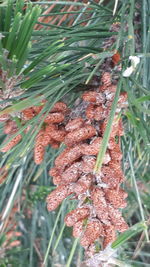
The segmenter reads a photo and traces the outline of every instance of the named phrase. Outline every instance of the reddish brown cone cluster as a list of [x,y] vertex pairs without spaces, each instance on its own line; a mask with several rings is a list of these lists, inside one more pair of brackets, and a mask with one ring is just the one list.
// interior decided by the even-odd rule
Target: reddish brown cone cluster
[[[59,146],[63,141],[65,137],[66,133],[66,131],[63,124],[65,117],[65,116],[68,111],[68,109],[65,103],[61,102],[57,102],[50,111],[44,120],[44,123],[41,129],[36,137],[34,151],[34,160],[36,164],[41,164],[44,158],[45,150],[46,146],[50,145],[54,148],[58,148]],[[35,113],[34,107],[30,109],[33,109]]]
[[[5,142],[10,139],[10,138],[13,134],[17,133],[18,129],[18,128],[15,121],[14,121],[10,119],[9,119],[5,121],[4,129],[3,130],[6,135],[7,133],[7,136],[5,140],[3,141]],[[15,146],[21,141],[22,137],[22,135],[20,134],[18,134],[1,149],[1,152],[6,152],[13,148]]]
[[[53,107],[45,118],[42,127],[36,137],[34,151],[34,160],[36,164],[40,164],[43,160],[46,146],[50,145],[54,148],[58,148],[61,142],[63,142],[64,138],[66,134],[66,131],[63,124],[65,117],[65,116],[68,111],[68,109],[65,103],[61,102],[57,102]],[[38,115],[43,108],[46,101],[44,100],[41,104],[40,106],[34,106],[26,109],[22,111],[22,124],[24,124],[26,120],[27,121],[31,120],[34,117]],[[11,136],[11,135],[15,134],[18,130],[16,123],[7,116],[5,116],[0,118],[0,120],[5,122],[4,129],[4,133],[8,135],[7,136],[4,142],[8,140]],[[7,144],[1,149],[2,152],[6,152],[8,151],[20,142],[22,138],[21,134],[20,134],[15,137]],[[29,127],[25,130],[25,135],[27,132]],[[45,114],[42,115],[45,116]]]
[[120,184],[125,180],[121,168],[121,164],[122,154],[120,150],[119,141],[116,143],[116,135],[118,140],[123,133],[122,122],[118,115],[121,109],[127,105],[126,101],[127,97],[126,93],[121,93],[119,99],[107,151],[103,163],[101,171],[95,174],[93,171],[96,161],[96,157],[99,151],[100,146],[107,123],[112,103],[115,95],[116,85],[112,82],[110,72],[104,72],[101,79],[101,85],[97,90],[85,92],[82,97],[84,104],[86,101],[86,107],[85,114],[80,117],[75,118],[69,121],[65,127],[66,133],[64,140],[66,147],[64,151],[56,158],[54,167],[50,170],[49,174],[53,177],[53,182],[57,187],[47,198],[47,206],[49,211],[56,209],[66,197],[72,194],[79,200],[78,207],[66,215],[65,220],[67,226],[73,226],[73,237],[80,237],[81,245],[88,251],[96,240],[100,240],[103,248],[115,240],[117,231],[121,232],[125,231],[128,227],[121,214],[118,209],[126,207],[126,203],[125,199],[127,195],[124,190],[120,188]]

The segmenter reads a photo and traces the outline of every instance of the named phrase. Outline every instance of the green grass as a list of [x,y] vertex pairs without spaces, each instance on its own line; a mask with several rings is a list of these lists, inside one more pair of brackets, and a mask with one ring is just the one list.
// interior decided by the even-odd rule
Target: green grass
[[[69,19],[63,22],[61,26],[49,23],[40,23],[44,26],[41,30],[33,31],[24,36],[24,24],[25,17],[19,4],[15,10],[7,10],[7,19],[5,19],[4,12],[7,5],[0,6],[0,11],[3,19],[0,25],[0,29],[6,37],[0,41],[0,64],[11,72],[11,67],[4,56],[2,47],[9,49],[14,37],[13,29],[10,33],[11,24],[20,21],[21,30],[16,38],[20,43],[10,51],[10,58],[13,62],[16,74],[20,73],[23,77],[16,86],[20,86],[24,90],[24,94],[14,98],[11,107],[7,108],[4,112],[18,112],[34,103],[38,104],[41,99],[41,94],[49,101],[43,112],[48,112],[53,104],[63,97],[67,99],[69,106],[73,106],[74,101],[80,94],[78,88],[85,88],[94,75],[99,75],[99,69],[104,59],[113,55],[115,49],[120,51],[122,59],[122,72],[128,65],[128,59],[130,55],[140,56],[140,61],[134,73],[129,78],[123,78],[121,72],[120,77],[121,88],[128,93],[129,108],[122,113],[125,133],[121,140],[123,155],[122,165],[127,180],[123,186],[128,193],[128,206],[123,212],[124,216],[130,227],[128,232],[118,237],[113,246],[117,251],[118,259],[122,266],[149,266],[150,258],[148,246],[149,235],[150,189],[150,180],[149,175],[150,167],[150,133],[149,106],[150,92],[149,88],[150,82],[149,74],[150,66],[150,19],[149,15],[150,5],[148,1],[122,0],[118,1],[110,1],[106,4],[96,4],[90,0],[89,11],[82,1],[76,3],[68,1],[59,1],[49,15],[53,16],[66,14],[60,12],[64,5],[73,5],[79,8],[73,15],[74,21],[68,28]],[[48,172],[60,150],[48,149],[43,163],[39,166],[35,166],[33,159],[34,138],[42,123],[39,119],[42,114],[32,119],[32,129],[13,150],[5,154],[1,154],[0,168],[5,165],[9,168],[6,182],[0,186],[0,201],[1,219],[7,220],[17,198],[18,200],[16,219],[18,228],[22,233],[21,247],[6,251],[5,257],[0,250],[0,266],[18,266],[22,267],[26,266],[35,267],[40,263],[42,267],[57,266],[74,266],[83,260],[83,250],[80,246],[78,240],[74,240],[71,235],[71,229],[64,226],[64,215],[76,205],[75,201],[66,200],[56,211],[49,213],[46,208],[45,197],[54,187]],[[116,42],[107,50],[103,51],[103,42],[115,33],[109,31],[111,24],[118,21],[122,24]],[[107,145],[113,117],[116,106],[117,96],[116,96],[108,126],[103,143],[103,149],[98,158],[96,168],[100,168]],[[31,14],[31,23],[33,15],[40,16],[45,8],[44,4],[49,5],[57,1],[40,1],[33,11],[29,6]],[[23,132],[28,123],[24,126],[20,125],[19,133]],[[38,125],[35,134],[31,137],[31,131]],[[31,217],[27,217],[27,209],[31,209]],[[4,235],[7,229],[2,228],[0,233]],[[1,144],[4,136],[1,130],[0,135]],[[17,55],[20,61],[16,61],[13,55]],[[20,47],[22,47],[24,53],[21,53]],[[83,21],[88,25],[82,26]],[[17,12],[19,16],[13,17]],[[134,20],[140,21],[138,25]],[[30,23],[30,29],[34,26]],[[15,0],[12,7],[15,7]],[[88,19],[89,14],[93,15]],[[138,13],[138,18],[134,16]],[[20,46],[24,42],[24,47]],[[34,2],[35,7],[38,3]],[[137,8],[138,3],[141,7]]]

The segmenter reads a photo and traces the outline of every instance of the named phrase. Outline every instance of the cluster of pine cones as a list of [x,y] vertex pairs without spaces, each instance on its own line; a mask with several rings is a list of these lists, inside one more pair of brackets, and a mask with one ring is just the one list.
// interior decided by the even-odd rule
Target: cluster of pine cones
[[[68,112],[69,109],[67,107],[65,103],[61,102],[57,102],[50,111],[44,119],[44,121],[42,127],[37,135],[35,140],[34,151],[34,160],[36,164],[41,164],[44,158],[45,150],[46,146],[50,145],[54,148],[58,148],[59,146],[62,142],[64,138],[66,132],[64,128],[63,121],[64,123],[65,116]],[[47,102],[45,100],[38,106],[34,106],[26,109],[21,112],[20,117],[20,122],[23,126],[27,121],[29,121],[40,113],[44,107]],[[13,134],[17,133],[18,129],[16,122],[9,116],[4,116],[0,118],[0,121],[5,122],[3,130],[6,135],[7,133],[7,138],[3,141],[6,142]],[[18,144],[22,139],[22,135],[18,134],[9,142],[5,145],[3,147],[0,152],[6,152],[8,151]],[[30,124],[23,133],[26,134],[30,129]],[[46,115],[44,114],[43,114],[40,119],[44,116]]]
[[122,122],[119,116],[121,109],[127,106],[127,96],[125,92],[121,93],[119,99],[107,151],[103,162],[102,169],[96,174],[93,170],[96,162],[96,158],[100,148],[101,143],[108,119],[117,86],[116,83],[112,83],[111,74],[108,72],[104,72],[101,79],[101,83],[100,87],[93,91],[87,91],[82,96],[84,108],[86,105],[85,112],[81,115],[69,120],[65,127],[66,133],[64,140],[66,147],[62,153],[55,159],[55,166],[48,172],[53,178],[53,183],[58,186],[54,191],[49,194],[47,198],[47,207],[49,211],[55,210],[67,196],[72,195],[78,200],[78,207],[66,215],[65,222],[67,226],[73,226],[73,236],[80,238],[81,245],[90,253],[95,253],[95,241],[100,241],[101,245],[102,250],[109,244],[113,242],[116,238],[116,231],[123,232],[129,227],[124,220],[119,209],[126,207],[126,200],[127,194],[120,186],[124,180],[124,176],[121,167],[122,154],[120,150],[120,138],[123,134]]
[[[65,119],[65,115],[68,113],[69,109],[68,109],[66,104],[62,102],[57,102],[53,107],[48,114],[44,119],[44,122],[41,129],[36,137],[34,151],[34,160],[36,164],[41,164],[44,158],[45,150],[46,146],[50,145],[50,146],[54,148],[58,148],[63,141],[66,133],[63,123]],[[35,106],[30,108],[23,111],[23,119],[25,120],[29,120],[33,118],[35,116],[42,110],[43,106],[41,107],[35,107]],[[46,101],[44,101],[45,105]]]
[[[61,102],[56,103],[47,115],[43,112],[44,122],[35,140],[34,153],[34,160],[36,164],[40,164],[43,160],[46,146],[50,145],[54,148],[58,148],[62,142],[67,146],[55,160],[55,166],[48,172],[53,178],[53,182],[57,187],[47,198],[47,206],[49,211],[55,210],[67,196],[73,195],[78,201],[78,207],[66,215],[65,220],[67,226],[73,226],[73,236],[80,238],[81,245],[90,253],[95,253],[95,241],[100,241],[102,250],[116,239],[116,231],[124,232],[128,227],[121,214],[120,209],[125,207],[127,194],[120,186],[124,180],[124,176],[121,167],[122,154],[120,150],[120,138],[123,134],[122,120],[119,115],[122,108],[127,107],[127,96],[125,92],[120,94],[107,151],[105,155],[102,167],[99,173],[94,173],[93,169],[96,163],[96,160],[107,124],[118,81],[112,81],[110,72],[103,72],[101,79],[101,85],[93,90],[85,92],[82,96],[82,100],[83,110],[73,118],[69,119],[68,113],[71,113],[65,103]],[[40,106],[34,106],[22,111],[21,118],[22,125],[39,114],[47,102],[45,99]],[[7,138],[18,131],[17,123],[8,117],[0,119],[5,121],[4,129],[4,133],[8,135]],[[19,134],[0,150],[5,153],[21,141],[23,135]],[[26,134],[30,128],[29,126],[24,133]]]

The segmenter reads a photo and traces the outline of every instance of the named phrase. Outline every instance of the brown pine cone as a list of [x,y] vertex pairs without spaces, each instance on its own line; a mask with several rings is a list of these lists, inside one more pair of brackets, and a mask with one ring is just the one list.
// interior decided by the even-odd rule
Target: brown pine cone
[[109,214],[109,218],[110,216],[111,221],[115,228],[115,230],[118,230],[119,232],[123,232],[128,229],[128,225],[127,224],[122,216],[121,211],[120,213],[117,209],[113,208],[110,204],[108,207]]
[[78,181],[77,180],[80,176],[82,172],[81,168],[81,164],[80,162],[76,162],[74,163],[69,167],[65,169],[61,176],[61,183],[68,184],[74,182]]
[[107,223],[109,219],[108,206],[105,198],[104,193],[101,188],[96,187],[92,190],[91,194],[91,198],[93,202],[93,206],[96,212],[96,214],[100,221],[104,222],[102,223]]
[[104,225],[104,234],[105,232],[104,237],[103,247],[106,248],[107,246],[108,245],[115,241],[116,237],[116,233],[115,228],[113,225]]
[[70,120],[65,127],[66,131],[72,132],[73,131],[77,129],[81,128],[84,123],[84,120],[83,119],[79,117],[80,118],[73,119],[75,120]]
[[75,144],[76,143],[78,143],[92,137],[96,135],[96,131],[94,127],[91,125],[87,125],[83,127],[82,127],[67,134],[65,138],[64,142],[67,146],[71,146]]
[[5,123],[4,128],[4,132],[5,134],[9,134],[13,133],[17,131],[17,126],[15,121],[11,120],[7,120]]
[[59,112],[54,112],[56,113],[49,113],[44,120],[45,123],[59,123],[63,122],[64,118],[65,118],[63,114]]
[[70,165],[71,164],[75,161],[80,158],[82,154],[81,145],[77,145],[77,146],[67,148],[57,157],[55,161],[55,165],[58,167]]
[[123,189],[119,188],[120,189],[116,188],[110,189],[106,188],[108,189],[104,189],[105,195],[105,197],[110,204],[112,204],[113,207],[117,209],[120,208],[124,208],[128,205],[127,204],[125,200],[126,196],[127,198],[127,194]]
[[104,233],[103,226],[99,220],[95,219],[93,220],[92,220],[88,222],[84,233],[80,241],[81,245],[86,248],[87,247],[95,242],[95,240],[97,240],[100,236],[104,235]]
[[109,86],[110,86],[112,82],[111,81],[111,74],[109,72],[105,72],[102,74],[101,81],[104,85],[108,87]]
[[78,196],[83,194],[87,192],[86,191],[90,189],[92,185],[93,180],[94,180],[92,175],[90,174],[86,174],[88,175],[82,175],[74,185],[73,183],[72,190],[77,196]]
[[68,109],[67,105],[63,102],[56,102],[50,112],[52,113],[57,112],[65,113],[68,112],[69,109]]
[[78,238],[79,236],[80,238],[83,232],[83,228],[85,228],[83,226],[84,220],[79,220],[81,221],[77,221],[73,226],[73,234],[72,232],[73,237]]
[[35,115],[34,109],[31,107],[22,111],[23,120],[27,121],[32,119]]
[[[7,144],[2,148],[1,149],[0,151],[2,152],[6,152],[10,150],[19,143],[22,139],[22,137],[20,133],[19,135],[18,135],[15,137]],[[4,142],[10,138],[10,134],[9,136],[7,136],[5,140],[4,141]]]
[[82,96],[83,100],[89,102],[99,104],[101,104],[105,102],[105,98],[104,98],[103,94],[99,93],[95,91],[89,91],[85,92]]
[[83,207],[81,208],[77,208],[74,210],[73,210],[66,215],[65,218],[65,222],[67,226],[72,226],[77,222],[86,218],[89,216],[89,209],[87,207]]
[[45,145],[44,147],[43,142],[44,132],[45,134],[44,130],[40,130],[40,131],[37,136],[35,141],[34,152],[34,161],[37,165],[41,164],[44,158],[45,150]]
[[61,203],[64,199],[72,193],[70,189],[70,188],[69,184],[68,186],[64,185],[61,185],[59,186],[47,196],[46,200],[47,204],[47,207],[48,211],[51,211],[56,209]]

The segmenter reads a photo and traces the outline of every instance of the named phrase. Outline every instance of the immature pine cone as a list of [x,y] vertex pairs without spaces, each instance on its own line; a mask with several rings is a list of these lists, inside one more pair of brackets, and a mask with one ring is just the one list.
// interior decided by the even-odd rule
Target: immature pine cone
[[[73,237],[80,237],[81,245],[87,250],[94,245],[96,240],[100,240],[102,248],[104,248],[116,239],[116,231],[120,232],[125,231],[128,227],[121,214],[118,209],[126,207],[126,203],[125,199],[127,195],[120,185],[124,180],[124,176],[121,167],[122,154],[120,150],[120,138],[123,134],[123,129],[121,119],[118,119],[118,114],[122,108],[127,107],[127,97],[126,93],[121,93],[119,98],[118,105],[112,127],[111,134],[106,154],[104,158],[101,170],[96,175],[93,171],[96,161],[96,157],[99,151],[100,147],[107,123],[112,103],[115,95],[116,85],[112,84],[110,72],[104,72],[101,79],[101,83],[100,87],[93,91],[87,91],[82,96],[84,108],[86,105],[85,114],[81,113],[81,116],[70,120],[65,127],[66,134],[64,140],[66,147],[55,160],[55,166],[51,169],[49,173],[53,178],[54,183],[57,187],[47,198],[48,211],[56,209],[61,204],[62,200],[72,194],[78,201],[78,207],[66,215],[65,220],[67,226],[73,226]],[[118,143],[115,140],[117,135]]]

